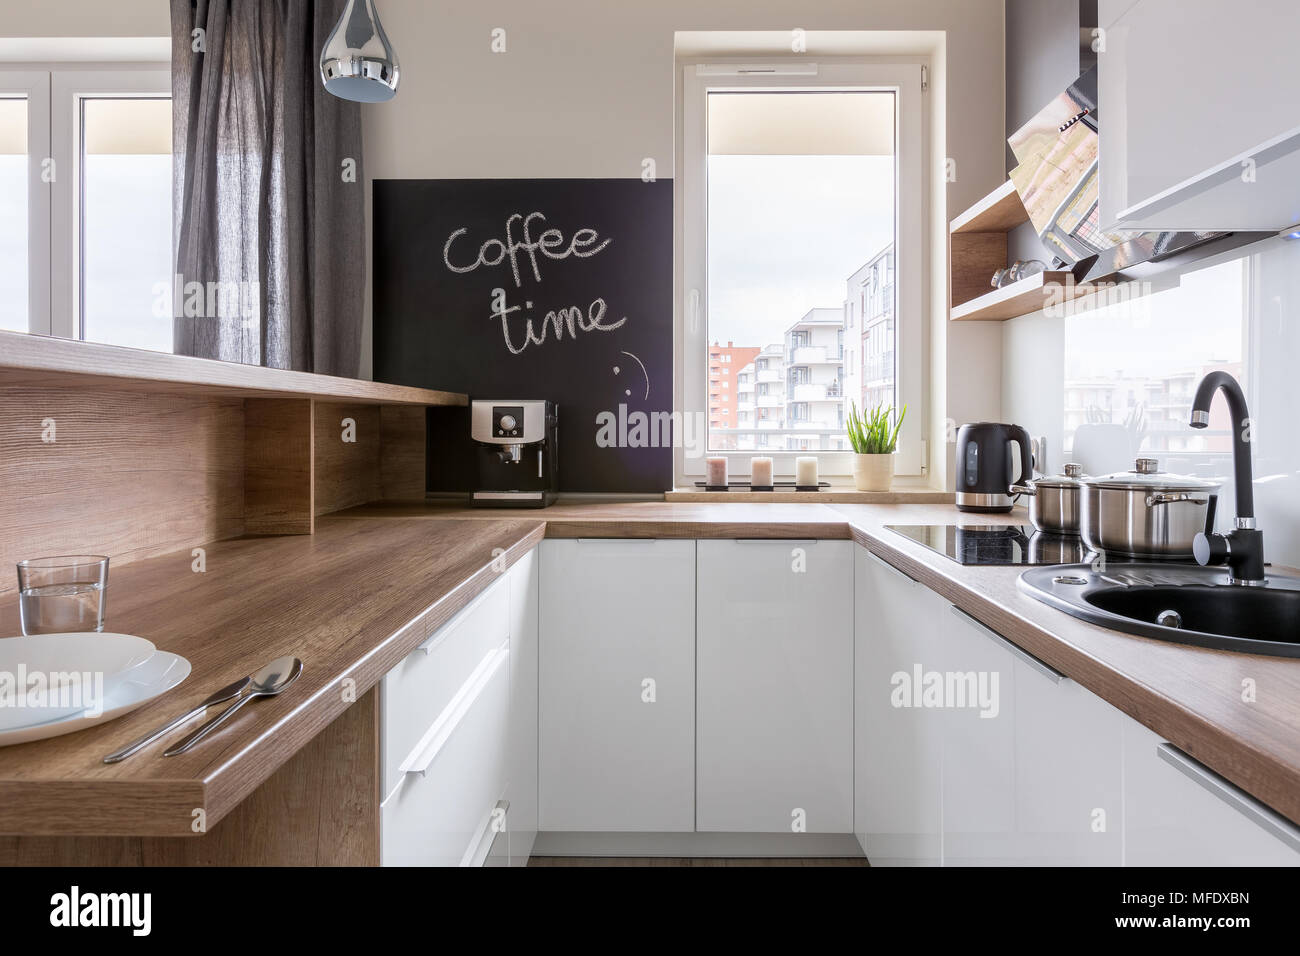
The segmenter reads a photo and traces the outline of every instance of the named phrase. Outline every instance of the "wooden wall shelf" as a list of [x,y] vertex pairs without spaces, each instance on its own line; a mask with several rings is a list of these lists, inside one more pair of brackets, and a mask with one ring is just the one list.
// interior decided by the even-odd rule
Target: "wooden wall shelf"
[[1069,272],[1049,270],[1020,280],[955,306],[951,310],[950,317],[952,321],[1005,320],[1033,313],[1053,305],[1058,305],[1094,294],[1107,286],[1092,284],[1076,284]]
[[102,388],[167,393],[186,393],[197,396],[247,398],[303,398],[387,405],[466,405],[469,399],[463,394],[210,360],[27,333],[0,332],[0,385],[94,384]]
[[1009,180],[966,210],[950,222],[950,234],[979,233],[1005,233],[1030,220],[1012,180]]
[[998,289],[990,288],[994,273],[1008,265],[1007,233],[1030,220],[1013,182],[1008,180],[950,221],[950,319],[954,321],[1005,320],[1032,313],[1054,303],[1062,303],[1094,293],[1100,287],[1095,285],[1076,285],[1070,273],[1050,270]]

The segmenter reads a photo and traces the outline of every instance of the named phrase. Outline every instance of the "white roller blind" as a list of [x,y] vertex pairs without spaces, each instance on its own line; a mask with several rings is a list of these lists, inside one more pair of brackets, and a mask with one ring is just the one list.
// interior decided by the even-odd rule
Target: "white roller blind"
[[9,98],[0,98],[0,155],[26,155],[28,151],[27,132],[27,100],[18,96]]
[[895,138],[894,95],[889,92],[712,92],[708,94],[708,154],[716,155],[893,155]]
[[83,139],[85,155],[125,155],[170,154],[172,150],[171,99],[120,98],[90,98],[83,102]]

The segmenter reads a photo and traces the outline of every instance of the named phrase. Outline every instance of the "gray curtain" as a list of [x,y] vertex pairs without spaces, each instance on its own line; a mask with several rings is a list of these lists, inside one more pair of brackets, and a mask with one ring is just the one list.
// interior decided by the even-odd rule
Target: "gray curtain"
[[[365,273],[360,107],[324,91],[317,71],[320,52],[346,0],[171,0],[176,278],[174,285],[174,350],[179,354],[352,377],[359,374]],[[354,177],[345,182],[345,161],[351,160]]]

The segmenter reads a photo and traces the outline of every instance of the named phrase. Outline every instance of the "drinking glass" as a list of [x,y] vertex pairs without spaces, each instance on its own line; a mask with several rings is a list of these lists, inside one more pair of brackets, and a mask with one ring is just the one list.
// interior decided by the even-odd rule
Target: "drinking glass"
[[100,555],[70,555],[37,558],[19,561],[17,565],[21,627],[24,635],[69,632],[102,631],[104,626],[109,557]]

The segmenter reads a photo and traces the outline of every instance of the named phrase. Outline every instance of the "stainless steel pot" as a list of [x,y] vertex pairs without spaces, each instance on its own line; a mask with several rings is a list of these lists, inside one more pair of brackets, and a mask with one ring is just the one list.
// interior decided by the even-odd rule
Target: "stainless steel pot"
[[1133,557],[1192,560],[1193,541],[1197,533],[1203,531],[1210,498],[1218,493],[1221,482],[1159,472],[1156,459],[1138,458],[1133,471],[1083,479],[1080,526],[1083,541],[1091,550]]
[[1027,496],[1030,520],[1037,530],[1044,533],[1077,535],[1080,529],[1082,465],[1069,463],[1064,466],[1064,475],[1043,477],[1020,484],[1010,485],[1010,494],[1022,494]]

